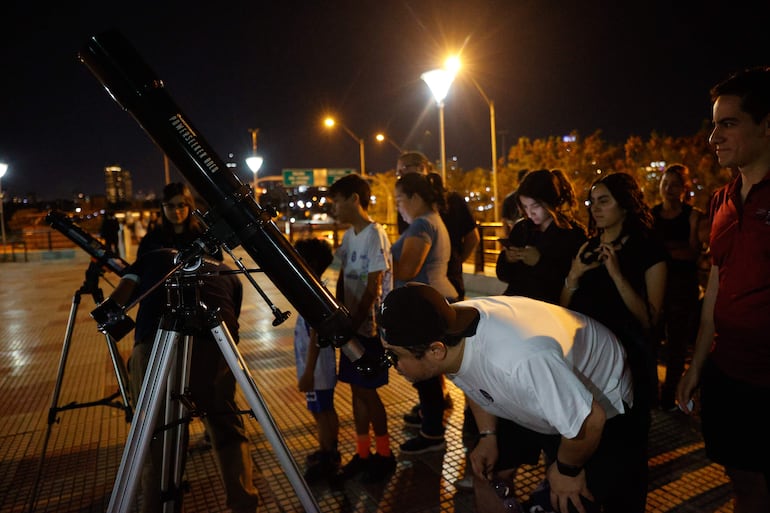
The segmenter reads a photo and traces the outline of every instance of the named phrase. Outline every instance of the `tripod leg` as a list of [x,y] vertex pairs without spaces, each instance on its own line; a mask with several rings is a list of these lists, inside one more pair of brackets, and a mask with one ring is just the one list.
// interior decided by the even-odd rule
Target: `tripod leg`
[[80,302],[81,294],[78,290],[73,297],[60,358],[55,385],[52,395],[51,404],[48,411],[47,428],[44,438],[43,446],[34,484],[31,492],[30,507],[29,511],[31,512],[35,510],[38,489],[48,445],[50,438],[52,426],[56,421],[56,415],[59,410],[58,403],[71,341],[77,312]]
[[131,506],[131,502],[135,495],[137,480],[141,477],[142,467],[148,454],[153,433],[160,410],[160,401],[164,392],[172,361],[173,351],[180,335],[177,331],[158,330],[137,403],[136,409],[114,485],[107,511],[127,513]]
[[237,348],[235,342],[226,325],[220,320],[219,324],[210,329],[226,361],[242,390],[251,408],[252,412],[261,426],[265,435],[275,452],[281,465],[304,508],[305,513],[320,512],[319,506],[311,492],[276,425],[259,390],[250,373],[246,364]]
[[163,451],[161,475],[161,495],[164,499],[163,506],[163,513],[173,513],[180,509],[182,497],[182,480],[184,469],[188,422],[181,422],[185,415],[186,409],[184,402],[179,400],[179,396],[186,393],[189,386],[193,337],[189,335],[185,335],[175,351],[175,364],[171,367],[167,381],[165,408],[165,426],[174,426],[163,431]]
[[127,422],[130,422],[132,417],[132,411],[131,404],[127,390],[128,376],[125,364],[117,349],[117,345],[113,338],[109,335],[105,333],[105,338],[118,384],[119,390],[123,403]]

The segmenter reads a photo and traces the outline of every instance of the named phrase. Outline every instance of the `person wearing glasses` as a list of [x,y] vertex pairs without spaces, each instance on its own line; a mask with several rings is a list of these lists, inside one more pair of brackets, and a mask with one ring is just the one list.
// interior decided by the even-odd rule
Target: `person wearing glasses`
[[[235,378],[207,329],[197,330],[194,338],[190,376],[190,390],[195,404],[204,414],[205,437],[211,442],[225,487],[227,506],[236,512],[255,512],[259,503],[259,494],[253,483],[253,466],[244,425],[235,400]],[[137,251],[137,258],[110,297],[121,306],[143,294],[171,269],[176,250],[185,249],[206,230],[192,213],[196,205],[190,187],[178,181],[166,185],[163,190],[161,223],[143,237]],[[203,255],[201,297],[211,310],[218,309],[237,343],[238,339],[238,322],[243,294],[241,282],[236,275],[225,273],[231,269],[222,263],[223,257],[220,249],[215,255]],[[129,361],[129,383],[134,404],[138,400],[161,318],[167,312],[165,287],[159,286],[140,302],[134,332],[134,345]],[[142,470],[143,503],[141,513],[158,512],[164,510],[159,489],[162,445],[159,438],[151,444],[150,457]]]
[[500,479],[511,480],[518,464],[536,464],[541,450],[545,453],[546,477],[550,487],[550,501],[557,511],[586,513],[599,510],[608,513],[644,513],[647,489],[646,420],[634,405],[633,383],[623,346],[609,329],[587,316],[553,304],[521,296],[478,297],[450,304],[438,290],[414,281],[387,294],[378,314],[386,361],[411,383],[443,374],[465,393],[479,430],[479,442],[471,453],[476,511],[500,511],[500,499],[493,485]]
[[[182,182],[171,182],[164,187],[162,195],[162,207],[160,223],[154,229],[149,229],[140,242],[137,251],[137,258],[150,251],[163,248],[167,248],[180,250],[185,248],[203,234],[205,230],[201,223],[192,213],[196,206],[195,200],[190,188]],[[211,257],[223,261],[223,256],[221,250],[217,250]]]
[[[449,257],[446,267],[446,276],[456,292],[455,299],[460,300],[464,299],[466,291],[463,275],[463,264],[473,253],[479,244],[480,238],[475,219],[463,196],[458,192],[445,190],[441,175],[433,171],[432,162],[421,152],[409,149],[399,155],[396,165],[396,174],[399,180],[410,174],[425,176],[434,187],[441,190],[434,205],[449,236]],[[422,383],[416,384],[419,400],[404,417],[405,426],[412,428],[420,428],[423,433],[443,433],[444,411],[453,408],[451,396],[446,389],[444,378],[440,376]],[[439,442],[431,443],[421,436],[414,437],[401,446],[401,452],[415,454],[432,450],[443,450],[445,443],[442,435]],[[399,208],[398,213],[398,233],[402,236],[409,226]],[[474,427],[464,421],[463,438],[471,438],[474,434]],[[455,484],[462,489],[468,489],[467,482],[461,479]],[[425,400],[428,404],[422,405]]]

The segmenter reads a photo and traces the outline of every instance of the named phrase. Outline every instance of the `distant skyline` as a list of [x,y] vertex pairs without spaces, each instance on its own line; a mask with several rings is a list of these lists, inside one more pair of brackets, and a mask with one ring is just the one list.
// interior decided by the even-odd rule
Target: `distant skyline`
[[[165,2],[137,1],[124,8],[103,1],[47,6],[15,1],[4,4],[0,48],[4,68],[0,112],[0,160],[10,165],[1,185],[8,195],[35,193],[42,199],[69,198],[74,193],[104,194],[104,166],[118,165],[132,173],[135,193],[160,192],[164,179],[163,154],[130,116],[116,104],[76,56],[91,36],[108,29],[119,29],[166,85],[167,91],[222,159],[238,162],[238,178],[247,183],[254,177],[243,161],[251,152],[250,128],[259,128],[258,151],[265,158],[261,174],[279,174],[283,168],[359,168],[359,145],[342,129],[325,129],[322,119],[330,114],[364,140],[367,172],[392,170],[398,153],[391,144],[375,142],[374,134],[384,132],[401,148],[422,150],[433,160],[440,158],[438,109],[420,73],[441,66],[446,55],[462,51],[464,66],[445,100],[446,154],[457,157],[461,168],[490,167],[489,108],[470,76],[495,103],[498,156],[520,137],[541,138],[577,130],[584,137],[599,129],[610,142],[621,142],[631,135],[648,136],[653,131],[672,136],[693,135],[711,115],[707,90],[733,70],[752,65],[770,64],[770,4],[699,2],[687,7],[680,2],[561,2],[554,0],[426,1],[220,2],[211,6],[173,0]],[[172,165],[171,180],[183,179]]]

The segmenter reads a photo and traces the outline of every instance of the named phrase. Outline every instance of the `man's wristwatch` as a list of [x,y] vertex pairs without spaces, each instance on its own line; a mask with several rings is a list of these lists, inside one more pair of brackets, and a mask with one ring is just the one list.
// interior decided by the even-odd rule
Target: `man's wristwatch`
[[566,464],[562,462],[557,459],[556,461],[557,469],[561,474],[567,476],[571,477],[575,477],[579,475],[583,468],[582,466],[578,466]]

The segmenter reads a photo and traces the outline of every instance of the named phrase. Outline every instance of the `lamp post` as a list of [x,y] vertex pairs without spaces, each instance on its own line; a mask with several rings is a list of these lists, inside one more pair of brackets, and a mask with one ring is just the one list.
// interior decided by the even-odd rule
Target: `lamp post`
[[6,163],[0,163],[0,228],[2,235],[3,255],[5,255],[6,247],[6,234],[5,230],[4,209],[4,194],[2,190],[2,178],[5,174],[7,172],[8,166]]
[[384,134],[382,133],[378,133],[375,135],[375,139],[379,142],[387,142],[391,144],[399,153],[399,154],[403,153],[403,149],[398,145],[391,139]]
[[484,92],[476,80],[471,77],[471,80],[489,107],[490,117],[491,141],[491,147],[492,167],[491,167],[493,187],[493,195],[494,199],[493,204],[494,221],[497,222],[500,220],[500,203],[498,193],[497,160],[496,139],[496,129],[494,103]]
[[[360,170],[361,176],[365,176],[365,157],[364,140],[351,131],[348,127],[340,123],[340,125],[346,132],[349,136],[359,144],[360,162]],[[324,121],[324,123],[327,127],[332,128],[337,124],[334,118],[328,116]]]
[[[493,205],[494,221],[500,221],[497,170],[496,129],[495,119],[494,102],[489,98],[475,79],[470,74],[468,77],[471,81],[489,107],[490,117],[491,143],[491,155],[492,159],[491,168],[493,187]],[[445,67],[454,77],[461,68],[461,64],[459,56],[450,56],[446,62]]]
[[263,158],[257,155],[257,136],[260,129],[248,129],[252,136],[252,156],[246,159],[246,164],[253,173],[254,176],[253,181],[253,186],[255,198],[256,200],[256,193],[258,182],[257,178],[259,169],[260,169],[263,163]]
[[449,70],[443,69],[435,69],[422,74],[421,78],[429,87],[439,107],[440,139],[441,163],[441,171],[442,179],[446,184],[446,154],[445,143],[444,120],[444,100],[454,79],[455,74]]

